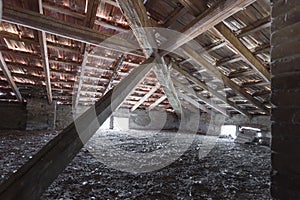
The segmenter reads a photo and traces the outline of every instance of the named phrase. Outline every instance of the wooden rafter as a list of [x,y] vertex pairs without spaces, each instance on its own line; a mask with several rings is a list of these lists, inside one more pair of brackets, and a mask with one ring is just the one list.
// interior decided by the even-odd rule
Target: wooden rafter
[[214,76],[220,80],[222,80],[226,86],[227,85],[229,87],[238,94],[240,95],[268,114],[270,112],[268,108],[259,101],[246,92],[243,88],[241,88],[235,83],[233,81],[223,74],[214,66],[203,57],[194,51],[194,50],[187,46],[186,46],[183,48],[187,56],[188,56],[193,59],[193,61],[197,63],[199,65],[205,68]]
[[270,82],[270,73],[262,64],[252,53],[234,34],[224,23],[221,23],[216,26],[216,30],[223,36],[225,40],[227,40],[230,45],[243,57],[252,68],[254,70],[262,77],[265,81]]
[[271,20],[270,16],[266,16],[268,17],[265,17],[248,26],[245,27],[236,32],[236,33],[239,38],[244,37],[252,33],[257,32],[263,29],[267,28],[271,26]]
[[[86,66],[89,53],[90,50],[91,52],[91,47],[90,45],[86,46],[86,44],[83,44],[83,50],[82,48],[83,56],[83,60],[81,66],[81,70],[78,82],[78,86],[75,99],[75,106],[74,104],[75,109],[77,108],[79,101],[81,92],[82,84],[85,73],[85,68]],[[95,0],[89,0],[88,3],[86,17],[84,21],[85,27],[90,28],[91,28],[95,25],[94,24],[96,18],[97,10],[99,3],[99,1]]]
[[241,9],[246,7],[257,0],[224,0],[211,7],[197,17],[190,23],[181,31],[184,35],[180,38],[176,38],[176,42],[171,40],[162,45],[162,49],[165,49],[171,52],[186,43],[192,40],[201,34],[208,30],[212,28],[219,23],[236,13]]
[[0,66],[8,82],[16,96],[19,101],[23,101],[23,99],[21,93],[20,93],[18,88],[15,83],[15,82],[12,77],[11,73],[8,68],[3,57],[2,53],[0,51]]
[[174,84],[181,90],[182,90],[186,93],[193,95],[193,96],[206,104],[216,111],[228,117],[229,117],[228,113],[222,108],[217,105],[212,101],[208,99],[194,91],[193,90],[192,88],[188,88],[188,87],[181,83],[177,80],[173,80]]
[[[50,75],[50,68],[49,64],[48,51],[46,37],[46,33],[43,31],[38,31],[38,38],[41,50],[42,59],[44,68],[45,80],[46,85],[47,97],[49,104],[53,103],[52,102],[52,93]],[[43,14],[42,0],[38,0],[38,10],[40,14]]]
[[209,92],[215,97],[217,98],[221,101],[227,104],[233,108],[233,109],[242,114],[246,116],[250,115],[244,110],[240,108],[235,104],[222,95],[212,88],[205,83],[192,76],[192,75],[183,69],[177,64],[173,63],[172,67],[181,74],[187,78],[198,86],[204,89]]
[[168,96],[164,95],[158,99],[152,104],[149,106],[147,110],[150,111],[152,110],[161,103],[168,98],[166,97]]
[[131,112],[135,111],[140,105],[141,105],[152,95],[160,88],[160,84],[158,83],[145,95],[131,108]]
[[124,53],[123,55],[118,58],[113,65],[114,70],[110,79],[109,83],[108,83],[104,93],[102,94],[106,94],[112,87],[112,85],[120,70],[124,63],[125,57]]
[[145,55],[148,59],[153,53],[156,57],[157,65],[153,68],[158,80],[162,87],[171,105],[177,114],[177,115],[181,115],[181,104],[176,93],[174,86],[171,80],[170,70],[162,56],[159,56],[157,52],[153,51],[153,49],[157,49],[158,45],[152,31],[145,29],[145,27],[150,27],[151,23],[148,18],[146,9],[142,1],[118,0],[118,3],[133,32]]
[[[64,170],[85,144],[94,134],[112,113],[115,110],[122,104],[131,93],[140,83],[150,71],[153,66],[153,60],[149,59],[143,66],[135,69],[112,90],[110,91],[93,106],[77,119],[57,136],[49,142],[11,177],[0,186],[0,199],[39,199],[45,189],[47,189],[59,174]],[[116,94],[119,98],[111,98]]]
[[210,110],[203,105],[198,102],[187,95],[180,92],[179,91],[178,96],[181,98],[185,101],[189,103],[195,107],[197,109],[199,109],[205,112],[210,114],[212,113],[211,110]]
[[[142,55],[138,52],[127,52],[129,48],[130,49],[135,49],[135,45],[126,40],[119,37],[111,37],[112,35],[99,32],[90,28],[79,25],[75,25],[63,22],[49,16],[42,15],[38,13],[23,9],[15,7],[10,7],[4,4],[3,9],[3,21],[24,26],[35,30],[39,30],[44,31],[48,33],[75,40],[81,42],[109,49],[112,49],[119,52],[126,52],[131,55],[137,56],[141,57]],[[110,38],[110,41],[106,39]],[[103,41],[107,41],[104,44]]]

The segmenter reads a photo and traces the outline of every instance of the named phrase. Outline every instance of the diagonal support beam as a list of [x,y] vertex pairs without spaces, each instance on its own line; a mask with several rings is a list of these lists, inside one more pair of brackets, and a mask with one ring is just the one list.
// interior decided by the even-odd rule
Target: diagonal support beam
[[168,98],[166,97],[168,96],[164,95],[158,99],[152,104],[151,104],[147,110],[150,111],[152,110],[161,103]]
[[270,113],[269,109],[262,103],[256,99],[254,98],[243,89],[241,88],[235,83],[226,76],[223,74],[214,66],[209,62],[202,56],[189,47],[187,46],[183,47],[184,50],[186,55],[193,59],[194,63],[195,62],[199,65],[205,68],[214,76],[220,80],[222,80],[226,86],[227,85],[229,87],[238,94],[240,95],[256,106],[261,109],[268,114]]
[[141,105],[152,95],[160,88],[160,84],[158,83],[145,95],[131,108],[131,112],[135,111],[140,105]]
[[192,90],[194,89],[189,88],[177,80],[173,80],[174,84],[180,89],[184,91],[186,93],[188,93],[192,95],[196,98],[205,103],[213,109],[222,114],[225,116],[229,117],[228,113],[222,108],[217,105],[208,99],[199,94],[194,91]]
[[207,109],[206,107],[190,97],[185,94],[179,92],[178,95],[181,98],[192,105],[197,109],[203,110],[203,111],[207,113],[212,114],[211,110]]
[[[23,200],[30,199],[34,200],[39,199],[45,189],[47,189],[56,178],[68,165],[84,145],[95,133],[106,120],[126,99],[134,90],[151,70],[154,64],[152,63],[154,59],[150,59],[139,67],[135,69],[115,87],[111,90],[93,106],[80,116],[57,136],[49,142],[36,154],[5,182],[0,187],[0,199],[10,200],[17,199]],[[119,98],[112,98],[116,96]]]
[[139,0],[135,1],[127,0],[117,0],[118,3],[133,32],[143,51],[146,57],[148,57],[153,54],[156,56],[157,66],[155,66],[154,71],[156,75],[158,80],[162,87],[171,105],[175,111],[177,115],[181,115],[181,104],[176,93],[176,91],[172,82],[170,72],[170,68],[166,64],[164,58],[157,53],[156,50],[158,47],[157,43],[152,31],[146,30],[145,27],[150,27],[151,23],[148,18],[146,9],[143,4],[143,2]]
[[238,12],[242,9],[255,2],[257,0],[223,0],[208,9],[204,12],[198,16],[192,21],[181,31],[184,35],[180,38],[176,38],[176,42],[174,41],[169,41],[162,45],[162,49],[167,49],[170,53],[184,44],[192,40],[201,34],[210,29],[229,17]]
[[113,82],[117,76],[118,74],[118,73],[123,65],[125,59],[125,55],[124,54],[118,58],[114,64],[114,70],[109,82],[107,85],[107,86],[104,93],[105,94],[111,89]]
[[229,105],[235,110],[240,113],[246,116],[249,116],[248,112],[240,108],[234,103],[230,101],[225,97],[209,86],[205,83],[192,76],[189,72],[185,71],[182,67],[177,64],[173,63],[172,67],[182,75],[184,76],[191,81],[200,87],[211,93],[211,94],[217,98],[221,101]]
[[18,87],[16,85],[8,68],[3,57],[2,53],[0,51],[0,66],[7,80],[13,91],[16,95],[16,96],[19,101],[23,101],[23,99],[20,92],[19,91]]
[[262,64],[253,54],[235,35],[224,23],[221,23],[216,26],[216,29],[233,48],[237,51],[252,68],[254,70],[266,81],[269,82],[271,78],[270,73]]

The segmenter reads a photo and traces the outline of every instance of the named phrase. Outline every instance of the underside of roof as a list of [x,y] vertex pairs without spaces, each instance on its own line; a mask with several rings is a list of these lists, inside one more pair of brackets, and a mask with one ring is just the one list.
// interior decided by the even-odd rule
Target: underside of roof
[[[171,51],[163,54],[162,58],[168,72],[160,75],[156,70],[151,71],[125,101],[121,107],[132,109],[164,109],[170,112],[175,110],[170,92],[167,85],[171,84],[176,90],[178,99],[182,100],[182,106],[188,109],[199,109],[204,112],[214,112],[229,115],[240,113],[247,115],[268,115],[271,107],[270,100],[270,51],[270,0],[145,0],[131,10],[141,16],[143,8],[145,17],[148,24],[159,28],[151,30],[159,49],[172,40],[171,36],[163,35],[172,29],[178,36],[177,40],[172,44],[175,48]],[[109,0],[4,0],[3,5],[3,18],[0,26],[1,36],[0,56],[1,60],[0,83],[0,101],[25,101],[30,98],[47,98],[49,103],[70,104],[77,106],[91,106],[128,75],[132,70],[141,66],[151,55],[147,55],[147,49],[143,47],[137,32],[131,29],[137,26],[138,18],[131,18],[125,7],[127,0],[120,2]],[[168,77],[169,72],[170,80],[164,81],[162,76]]]

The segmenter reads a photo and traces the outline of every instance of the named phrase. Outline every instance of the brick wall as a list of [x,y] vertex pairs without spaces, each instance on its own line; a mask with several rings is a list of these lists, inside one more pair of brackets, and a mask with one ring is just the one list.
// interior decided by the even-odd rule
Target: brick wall
[[272,155],[272,179],[271,192],[274,199],[300,199],[300,39],[300,0],[273,0],[272,5],[272,29],[271,44],[272,48],[271,53],[272,62],[271,67],[272,78],[271,82],[272,88],[272,102],[275,106],[272,110]]
[[26,129],[29,130],[53,130],[55,127],[55,122],[56,114],[55,109],[56,111],[56,106],[54,103],[50,104],[49,105],[46,99],[36,99],[32,98],[34,99],[28,99],[27,104],[27,113],[28,111],[27,120],[27,125]]
[[0,114],[1,118],[0,123],[0,130],[24,130],[26,129],[27,113],[26,108],[26,104],[24,103],[3,102],[2,102],[0,104]]

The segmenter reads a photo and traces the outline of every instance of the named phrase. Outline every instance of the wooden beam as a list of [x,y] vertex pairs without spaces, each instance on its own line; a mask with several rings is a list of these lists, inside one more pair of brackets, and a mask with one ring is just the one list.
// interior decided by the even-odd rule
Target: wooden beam
[[[82,85],[85,73],[88,56],[89,52],[91,51],[91,47],[90,45],[86,46],[86,44],[83,44],[82,49],[83,54],[83,58],[81,66],[81,71],[80,73],[78,86],[74,106],[76,110],[77,108],[80,97]],[[89,1],[88,1],[86,17],[84,20],[85,27],[92,28],[93,28],[96,17],[97,11],[99,5],[99,1],[91,0]]]
[[254,75],[255,74],[252,70],[248,70],[248,72],[246,69],[245,71],[237,72],[230,73],[228,76],[228,78],[233,79],[233,78],[237,78],[245,76]]
[[254,33],[266,28],[267,28],[271,26],[271,20],[270,16],[269,16],[262,18],[250,25],[243,28],[236,32],[236,33],[238,37],[239,38],[247,36],[252,33]]
[[187,10],[181,5],[183,4],[179,4],[165,20],[164,19],[163,25],[164,27],[169,28],[173,23],[187,12]]
[[[128,54],[141,57],[142,55],[139,53],[133,52],[129,52],[129,49],[136,49],[135,45],[126,40],[119,37],[114,37],[110,38],[112,35],[101,33],[99,31],[79,25],[72,24],[63,22],[49,16],[42,15],[38,13],[23,9],[15,7],[10,7],[4,4],[3,9],[3,18],[2,20],[6,22],[20,25],[37,30],[67,38],[81,42],[105,48],[114,50],[120,52],[128,52]],[[107,41],[104,44],[103,41]],[[111,38],[108,40],[106,39]]]
[[181,98],[192,105],[197,109],[203,110],[205,112],[210,114],[212,113],[211,110],[210,110],[203,105],[198,102],[185,94],[184,94],[180,92],[179,91],[178,96]]
[[147,110],[150,111],[152,110],[161,103],[168,98],[166,97],[168,96],[164,95],[158,99],[152,104],[149,106]]
[[210,29],[221,22],[239,11],[244,8],[256,1],[257,0],[225,0],[221,1],[208,9],[197,17],[182,30],[183,35],[174,41],[170,40],[164,44],[162,44],[162,48],[170,52],[174,51],[176,49],[186,43],[192,40],[201,34]]
[[233,108],[233,109],[242,114],[246,116],[249,116],[249,114],[244,110],[238,107],[239,106],[229,100],[225,97],[209,86],[205,83],[192,76],[189,72],[185,71],[180,65],[173,63],[172,67],[181,74],[194,83],[200,87],[211,93],[214,97],[218,98],[219,100],[227,104]]
[[2,53],[0,51],[0,66],[4,74],[4,75],[12,89],[16,96],[19,101],[23,101],[23,99],[21,93],[20,93],[18,88],[15,83],[9,70],[7,66],[3,57]]
[[229,64],[243,60],[243,58],[238,55],[234,55],[234,56],[227,58],[222,59],[217,61],[216,64],[217,66],[221,66]]
[[123,55],[118,58],[113,65],[114,70],[111,77],[109,82],[106,88],[104,93],[102,94],[105,94],[111,89],[113,82],[117,76],[119,71],[120,71],[120,70],[124,63],[125,57],[124,53]]
[[150,27],[151,25],[150,21],[148,19],[146,8],[144,7],[143,2],[139,0],[135,1],[127,0],[118,0],[117,2],[120,7],[121,10],[133,32],[146,57],[147,58],[151,56],[153,52],[152,48],[156,46],[157,46],[156,41],[154,37],[151,32],[146,30],[145,27]]
[[224,23],[221,23],[216,26],[216,30],[223,36],[226,41],[231,44],[233,48],[237,51],[252,68],[254,70],[262,77],[265,81],[270,82],[270,73],[262,64],[252,53],[234,34]]
[[171,105],[179,117],[181,113],[181,104],[176,93],[174,86],[171,80],[170,69],[165,62],[164,58],[157,53],[156,49],[158,49],[158,45],[153,32],[144,28],[152,25],[148,18],[146,9],[143,4],[143,2],[139,0],[137,1],[125,0],[121,0],[123,1],[117,0],[118,3],[133,32],[145,54],[146,58],[153,54],[156,56],[156,60],[157,64],[154,68],[154,71],[158,80],[162,87]]
[[160,88],[160,84],[158,83],[145,95],[131,108],[131,112],[135,111],[140,105],[141,105],[152,95]]
[[[44,69],[46,88],[47,94],[47,98],[50,105],[52,102],[52,92],[51,88],[50,71],[49,60],[48,55],[48,51],[46,37],[46,33],[43,31],[38,31],[38,38],[41,50],[42,60]],[[39,12],[41,14],[43,14],[42,0],[38,0]]]
[[183,84],[178,81],[179,80],[174,79],[173,81],[175,85],[176,86],[180,89],[184,91],[184,92],[192,95],[196,98],[203,102],[209,106],[213,109],[222,114],[228,117],[229,117],[228,113],[222,108],[217,105],[210,100],[204,97],[196,92],[191,88],[189,88]]
[[43,8],[45,8],[45,9],[60,13],[62,13],[62,14],[71,16],[80,20],[84,20],[85,16],[85,15],[71,10],[71,9],[64,8],[56,5],[56,4],[48,2],[43,2]]
[[235,83],[226,76],[223,74],[214,66],[203,57],[196,52],[194,50],[187,46],[184,46],[183,48],[187,56],[188,56],[193,59],[193,61],[197,63],[199,65],[205,68],[214,76],[220,80],[222,80],[226,86],[227,85],[229,87],[238,94],[240,95],[268,114],[270,113],[269,109],[259,101],[246,92],[243,88],[241,88]]
[[[149,59],[147,63],[135,69],[114,88],[111,90],[93,106],[80,116],[57,136],[49,142],[36,154],[5,182],[0,187],[0,199],[10,200],[15,199],[19,199],[23,200],[28,199],[39,199],[43,192],[68,165],[84,145],[94,134],[105,121],[126,99],[130,94],[140,83],[149,72],[153,66],[153,59]],[[119,98],[111,98],[116,96]]]

